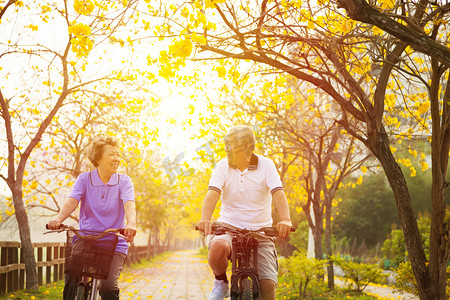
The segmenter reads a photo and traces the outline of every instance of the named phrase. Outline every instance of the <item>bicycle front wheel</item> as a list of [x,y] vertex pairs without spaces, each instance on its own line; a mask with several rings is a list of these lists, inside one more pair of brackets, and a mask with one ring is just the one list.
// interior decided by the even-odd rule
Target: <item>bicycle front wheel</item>
[[248,278],[244,278],[241,283],[241,289],[242,287],[241,295],[241,299],[244,300],[253,300],[253,293],[252,288],[253,286],[252,281]]
[[80,284],[77,286],[76,295],[75,299],[78,300],[86,300],[88,299],[87,290],[86,286],[84,284]]

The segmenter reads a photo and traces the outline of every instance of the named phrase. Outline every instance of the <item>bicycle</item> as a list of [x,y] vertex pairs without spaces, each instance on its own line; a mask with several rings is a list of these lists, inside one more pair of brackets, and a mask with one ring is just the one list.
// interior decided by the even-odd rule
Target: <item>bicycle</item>
[[[99,286],[98,284],[100,279],[107,279],[109,274],[111,264],[119,237],[126,238],[124,235],[124,229],[108,229],[104,231],[92,231],[76,229],[76,228],[62,224],[58,230],[53,230],[43,233],[46,234],[55,232],[59,233],[65,231],[67,237],[65,254],[65,273],[79,275],[81,275],[81,281],[77,283],[76,295],[75,299],[80,300],[97,300],[99,295],[98,290]],[[77,236],[79,240],[72,244],[73,235]],[[45,229],[49,229],[47,224]]]
[[[220,235],[228,233],[232,235],[232,252],[229,259],[232,264],[232,270],[230,290],[230,296],[231,300],[258,300],[260,296],[259,293],[260,289],[259,282],[259,277],[257,268],[258,264],[257,258],[258,252],[258,238],[276,237],[278,235],[276,227],[264,227],[257,230],[240,229],[227,227],[215,224],[213,225],[211,234]],[[295,228],[291,228],[291,231],[295,231]],[[199,230],[197,226],[195,230]]]

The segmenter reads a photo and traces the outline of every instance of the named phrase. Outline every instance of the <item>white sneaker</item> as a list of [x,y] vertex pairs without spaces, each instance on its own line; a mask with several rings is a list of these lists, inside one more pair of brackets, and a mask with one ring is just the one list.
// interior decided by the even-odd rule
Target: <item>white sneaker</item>
[[222,280],[214,280],[214,285],[208,297],[208,300],[224,300],[222,299],[227,298],[230,296],[229,287],[228,283],[226,283]]

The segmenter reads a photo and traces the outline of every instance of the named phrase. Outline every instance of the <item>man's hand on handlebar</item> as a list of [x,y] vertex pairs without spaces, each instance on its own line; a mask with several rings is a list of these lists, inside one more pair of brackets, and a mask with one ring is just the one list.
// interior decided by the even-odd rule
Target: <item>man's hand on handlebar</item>
[[203,234],[206,236],[210,234],[211,234],[212,230],[212,222],[209,220],[201,220],[197,225],[197,229],[205,233]]
[[276,228],[279,236],[280,237],[284,239],[288,237],[291,229],[292,228],[292,224],[290,220],[282,220],[276,224]]
[[60,227],[62,223],[61,221],[54,219],[55,220],[50,220],[47,225],[47,228],[51,230],[55,230],[60,229]]
[[135,236],[137,231],[135,226],[127,225],[125,228],[124,233],[123,235],[127,238],[127,242],[133,243],[134,236]]

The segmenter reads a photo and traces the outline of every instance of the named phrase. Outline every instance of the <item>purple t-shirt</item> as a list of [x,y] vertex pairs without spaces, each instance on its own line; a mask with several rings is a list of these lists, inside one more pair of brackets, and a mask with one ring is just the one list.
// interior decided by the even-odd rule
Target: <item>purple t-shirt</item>
[[[80,208],[79,225],[80,229],[84,230],[103,231],[110,228],[125,228],[125,218],[124,203],[128,201],[135,201],[133,185],[129,176],[122,174],[116,173],[112,175],[107,184],[104,184],[99,177],[97,169],[80,174],[77,179],[69,196],[80,202]],[[125,239],[119,238],[116,251],[126,254],[128,253],[128,245]]]

